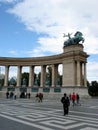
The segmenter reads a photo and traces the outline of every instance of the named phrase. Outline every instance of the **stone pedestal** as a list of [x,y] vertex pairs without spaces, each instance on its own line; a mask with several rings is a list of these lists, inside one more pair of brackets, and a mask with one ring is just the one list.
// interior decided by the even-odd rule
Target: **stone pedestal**
[[[64,47],[63,49],[65,57],[64,61],[63,62],[63,87],[72,86],[81,86],[85,87],[87,86],[86,82],[87,78],[86,80],[86,67],[87,59],[88,55],[83,51],[83,45],[81,44],[75,44],[77,45],[72,45]],[[84,67],[85,69],[83,69]]]

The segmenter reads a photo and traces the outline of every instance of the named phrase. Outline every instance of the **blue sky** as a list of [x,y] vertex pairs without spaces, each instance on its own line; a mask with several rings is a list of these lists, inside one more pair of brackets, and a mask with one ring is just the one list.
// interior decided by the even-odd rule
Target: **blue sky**
[[96,0],[73,0],[75,1],[69,0],[0,0],[0,56],[3,57],[32,57],[45,56],[58,54],[63,52],[63,43],[65,39],[63,37],[63,33],[67,34],[70,33],[74,34],[77,30],[82,32],[85,39],[85,42],[83,43],[84,47],[84,51],[85,51],[91,56],[88,58],[87,69],[87,77],[89,81],[92,81],[97,80],[98,82],[98,14],[97,16],[98,9],[97,4],[98,6],[98,1]]

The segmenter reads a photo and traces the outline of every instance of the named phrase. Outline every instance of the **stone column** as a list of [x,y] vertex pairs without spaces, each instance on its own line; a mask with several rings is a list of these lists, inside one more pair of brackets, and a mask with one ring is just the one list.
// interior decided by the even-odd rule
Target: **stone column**
[[83,86],[83,64],[84,63],[80,62],[80,86]]
[[34,83],[34,66],[30,66],[29,79],[29,88],[30,86],[33,87]]
[[73,73],[72,72],[73,80],[73,86],[76,86],[76,71],[77,73],[76,67],[76,63],[74,59],[72,63]]
[[84,63],[84,86],[87,87],[87,83],[86,74],[86,63]]
[[77,61],[77,86],[80,86],[81,82],[81,74],[80,65],[80,61]]
[[55,87],[57,83],[58,77],[58,64],[54,64],[56,65],[52,65],[52,87]]
[[4,86],[8,86],[8,82],[9,70],[9,66],[5,66],[5,77]]
[[17,86],[21,86],[21,74],[22,66],[18,66],[18,70],[17,77]]
[[75,60],[74,65],[74,81],[76,87],[77,85],[77,62]]
[[41,82],[40,87],[45,87],[46,77],[46,65],[42,65],[41,68]]

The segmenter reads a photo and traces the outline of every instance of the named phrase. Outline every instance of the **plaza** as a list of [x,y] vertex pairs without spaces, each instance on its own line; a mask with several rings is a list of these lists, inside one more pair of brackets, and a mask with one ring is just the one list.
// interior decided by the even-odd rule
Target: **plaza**
[[84,98],[80,100],[81,105],[73,107],[74,106],[70,105],[69,115],[67,116],[63,116],[63,109],[60,100],[56,100],[44,99],[43,102],[36,102],[34,98],[28,99],[20,99],[18,98],[17,100],[11,99],[0,98],[0,129],[3,130],[28,130],[52,130],[97,130],[98,128],[98,99],[92,99],[94,98],[88,99],[84,99]]

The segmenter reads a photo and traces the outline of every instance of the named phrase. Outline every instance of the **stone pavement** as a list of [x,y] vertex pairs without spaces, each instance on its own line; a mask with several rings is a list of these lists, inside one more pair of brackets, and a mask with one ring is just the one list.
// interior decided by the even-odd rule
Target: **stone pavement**
[[63,116],[63,111],[61,102],[57,100],[45,100],[42,102],[37,102],[33,99],[16,99],[18,100],[10,99],[6,99],[2,98],[4,99],[0,99],[0,130],[98,130],[98,99],[91,99],[81,100],[81,104],[82,105],[73,107],[71,104],[69,114],[68,116]]

